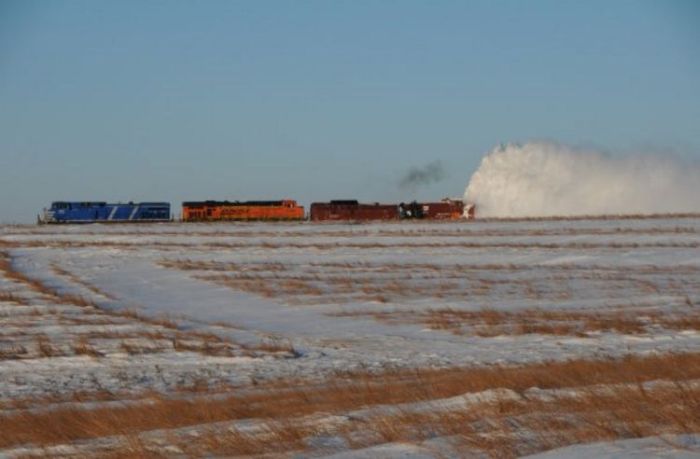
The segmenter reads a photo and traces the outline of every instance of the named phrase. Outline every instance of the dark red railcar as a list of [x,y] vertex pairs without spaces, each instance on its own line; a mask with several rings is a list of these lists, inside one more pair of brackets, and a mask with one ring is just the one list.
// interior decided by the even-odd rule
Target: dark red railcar
[[397,204],[364,204],[360,203],[356,200],[333,200],[326,203],[312,203],[310,209],[310,221],[361,221],[384,220],[395,220],[399,219],[399,212]]

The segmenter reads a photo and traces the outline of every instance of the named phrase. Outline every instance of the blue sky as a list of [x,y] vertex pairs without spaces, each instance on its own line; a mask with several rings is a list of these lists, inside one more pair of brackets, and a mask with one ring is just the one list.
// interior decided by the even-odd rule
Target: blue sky
[[[303,202],[341,198],[384,201],[460,196],[483,155],[498,143],[542,138],[614,152],[661,151],[700,161],[700,2],[690,1],[224,1],[0,1],[0,221],[32,222],[40,208],[57,199],[168,200],[177,206],[184,199],[257,199],[291,197]],[[396,185],[407,170],[440,160],[448,172],[444,181],[413,190],[402,190]]]

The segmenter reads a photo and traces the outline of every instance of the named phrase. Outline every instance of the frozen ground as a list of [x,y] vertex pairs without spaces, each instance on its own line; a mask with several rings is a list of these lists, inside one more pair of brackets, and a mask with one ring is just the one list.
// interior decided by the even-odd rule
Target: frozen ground
[[[343,372],[363,372],[368,374],[433,369],[536,365],[543,362],[700,353],[700,217],[677,218],[467,222],[436,224],[164,224],[158,225],[0,226],[0,248],[6,261],[0,287],[0,406],[8,417],[29,410],[102,407],[127,400],[140,404],[148,393],[220,396],[286,380],[323,385]],[[305,435],[305,455],[336,454],[351,457],[420,457],[447,453],[460,457],[470,449],[442,434],[412,442],[368,441],[317,433]],[[99,444],[107,451],[123,444],[113,436],[87,435],[87,447],[66,440],[42,443],[55,454],[78,454]],[[165,455],[194,453],[176,445],[169,451],[158,429],[143,429],[142,437],[157,443]],[[8,455],[44,451],[9,440],[2,443]],[[543,450],[530,442],[518,452]],[[345,417],[330,424],[347,426]]]

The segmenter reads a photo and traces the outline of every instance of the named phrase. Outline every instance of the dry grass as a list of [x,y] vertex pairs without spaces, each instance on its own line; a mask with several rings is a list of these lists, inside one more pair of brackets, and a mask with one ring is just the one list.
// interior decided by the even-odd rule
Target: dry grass
[[90,343],[87,337],[82,336],[72,345],[73,352],[77,355],[84,355],[92,357],[103,357],[103,354],[96,350]]
[[203,442],[188,449],[191,454],[254,454],[296,451],[304,451],[307,447],[305,440],[314,435],[341,435],[351,448],[362,448],[384,443],[397,442],[413,443],[440,436],[453,439],[454,453],[465,453],[467,449],[498,458],[520,456],[567,445],[625,438],[637,438],[666,434],[695,433],[700,429],[700,389],[677,381],[674,385],[646,388],[642,385],[629,385],[602,392],[584,388],[573,395],[557,394],[544,401],[536,398],[522,397],[516,400],[498,400],[475,403],[465,409],[427,411],[404,409],[387,413],[379,410],[358,422],[347,421],[338,426],[325,424],[315,425],[297,421],[266,421],[261,424],[261,432],[244,432],[235,428],[207,431],[200,437]]
[[[430,328],[448,330],[455,334],[472,333],[478,336],[485,336],[535,334],[564,335],[586,336],[593,332],[614,332],[626,334],[640,334],[645,332],[647,323],[642,317],[623,311],[599,312],[558,311],[535,309],[513,312],[490,310],[472,311],[459,311],[451,309],[440,309],[430,311],[423,315],[423,320]],[[470,330],[464,330],[466,325]],[[697,323],[700,325],[700,316]]]
[[[118,450],[105,452],[99,454],[95,454],[96,457],[100,457],[102,459],[164,459],[172,456],[172,454],[167,454],[159,451],[158,448],[150,447],[137,435],[127,435],[123,444]],[[91,455],[95,453],[92,451]]]
[[[269,238],[339,237],[345,238],[374,236],[389,237],[415,237],[439,235],[443,237],[506,236],[549,236],[572,235],[659,234],[694,234],[698,231],[691,226],[657,227],[638,228],[621,226],[600,228],[580,227],[543,228],[539,227],[527,228],[516,227],[503,229],[477,227],[467,222],[459,228],[455,228],[453,222],[435,221],[421,221],[419,227],[413,222],[396,222],[388,221],[382,223],[383,227],[368,229],[362,224],[356,224],[352,230],[329,227],[319,230],[324,224],[314,224],[317,228],[312,232],[291,230],[287,227],[282,230],[273,230],[257,229],[253,231],[240,227],[234,230],[227,230],[216,228],[205,231],[189,226],[179,231],[171,231],[160,229],[154,232],[148,228],[133,230],[122,228],[118,231],[110,231],[111,235],[122,237],[127,236],[143,237],[156,236],[204,237],[219,238],[225,237],[238,238],[264,237]],[[619,220],[623,221],[638,219],[644,220],[674,218],[681,219],[697,219],[700,214],[682,214],[678,215],[637,216],[571,217],[492,219],[477,219],[481,222],[555,221],[598,220]],[[58,227],[53,231],[47,228],[37,231],[33,228],[24,226],[8,231],[6,226],[6,234],[30,235],[34,234],[44,236],[54,234],[64,235]],[[105,230],[96,231],[85,228],[80,231],[80,236],[105,236]],[[0,245],[5,244],[9,247],[16,242],[0,240]]]
[[184,259],[160,261],[162,266],[194,272],[194,278],[269,298],[280,298],[292,304],[338,304],[362,301],[392,302],[419,297],[440,299],[472,299],[476,297],[485,301],[496,295],[503,299],[527,299],[557,302],[570,299],[587,291],[594,291],[611,298],[627,298],[631,295],[655,295],[664,294],[684,297],[700,290],[700,268],[693,266],[658,266],[653,264],[627,267],[578,264],[545,265],[497,264],[377,263],[366,262],[256,263],[244,264]]
[[270,338],[255,345],[247,345],[242,347],[250,351],[259,351],[271,353],[284,353],[292,355],[296,354],[294,347],[288,339],[274,338]]
[[126,353],[130,355],[138,355],[162,352],[169,347],[167,342],[148,341],[138,340],[125,340],[121,342],[120,348]]
[[12,292],[0,291],[0,302],[4,302],[13,303],[20,305],[31,305],[28,301],[18,296]]
[[[383,404],[395,404],[438,399],[496,388],[510,389],[520,393],[531,387],[546,389],[582,387],[598,384],[638,383],[654,380],[667,380],[676,383],[700,378],[700,353],[645,357],[631,357],[621,360],[551,362],[517,367],[464,368],[439,370],[408,370],[377,374],[362,373],[340,374],[321,384],[280,386],[214,399],[206,397],[182,399],[152,398],[146,403],[107,407],[90,410],[74,408],[57,408],[48,412],[25,411],[0,417],[0,447],[29,443],[46,445],[119,434],[126,435],[154,429],[171,428],[248,418],[271,419],[288,419],[313,413],[338,413],[358,408]],[[695,407],[693,399],[676,398],[675,403]],[[687,397],[696,397],[694,392]]]
[[379,415],[369,420],[365,430],[375,434],[357,441],[351,429],[346,435],[354,447],[364,447],[389,441],[414,442],[438,436],[446,436],[457,439],[456,447],[462,451],[465,447],[483,452],[492,457],[515,457],[573,444],[628,438],[638,438],[666,434],[697,433],[700,429],[700,390],[682,383],[669,387],[645,388],[641,384],[616,388],[604,394],[589,390],[581,391],[574,397],[559,394],[546,401],[531,398],[479,404],[467,410],[428,413],[403,412],[398,414]]
[[158,264],[166,268],[184,270],[199,270],[214,271],[237,272],[272,272],[287,271],[290,266],[280,263],[259,263],[245,264],[229,262],[208,261],[200,260],[180,259],[178,260],[161,260]]
[[611,272],[618,273],[623,269],[625,273],[646,274],[695,274],[700,273],[700,267],[689,265],[682,265],[674,266],[649,264],[628,266],[624,267],[592,264],[551,264],[539,265],[510,263],[450,264],[428,263],[402,263],[384,262],[380,263],[363,261],[345,262],[324,261],[320,262],[309,262],[302,265],[269,262],[244,264],[203,260],[194,260],[186,259],[168,259],[162,260],[158,263],[164,267],[189,271],[210,271],[244,273],[263,273],[270,272],[281,273],[290,272],[302,266],[306,267],[307,272],[317,274],[336,271],[365,273],[370,272],[386,273],[391,272],[414,273],[423,271],[457,273],[477,271],[524,271],[536,269],[546,272],[572,271],[593,272]]
[[223,342],[219,339],[215,340],[206,338],[202,340],[192,340],[190,336],[189,339],[177,338],[173,339],[172,342],[173,349],[179,352],[194,352],[210,356],[229,357],[235,355],[234,351],[238,349],[227,342]]
[[10,346],[3,346],[0,350],[0,360],[14,360],[24,358],[28,355],[28,351],[23,345],[14,343]]
[[66,393],[51,393],[36,397],[22,398],[18,398],[0,401],[0,409],[5,410],[15,410],[40,409],[49,407],[49,405],[71,403],[89,403],[98,404],[101,402],[112,402],[117,401],[124,402],[139,401],[137,400],[145,401],[158,395],[154,392],[147,392],[138,393],[103,390],[83,391],[78,391]]
[[397,248],[414,249],[533,249],[587,251],[595,249],[620,250],[662,248],[683,248],[690,249],[700,247],[700,241],[660,242],[566,242],[558,243],[536,242],[467,242],[463,241],[453,242],[423,242],[419,241],[388,243],[370,242],[268,242],[213,242],[191,243],[171,242],[73,241],[40,240],[23,240],[5,244],[5,247],[37,247],[57,249],[89,248],[137,250],[147,247],[167,251],[174,251],[183,249],[206,250],[226,249],[231,250],[254,248],[274,250],[281,249],[296,249],[326,251],[348,248],[363,250],[385,249],[389,250]]
[[44,335],[39,335],[36,339],[36,345],[38,354],[42,357],[46,358],[64,356],[65,354],[61,349],[56,346],[52,344],[48,336]]
[[584,311],[529,309],[514,311],[502,311],[491,309],[484,309],[473,311],[467,311],[445,308],[423,311],[356,311],[330,314],[337,317],[370,317],[388,323],[412,323],[423,324],[432,329],[449,331],[454,334],[487,337],[511,335],[537,334],[586,337],[593,333],[610,332],[625,334],[640,334],[649,333],[653,327],[659,327],[669,330],[700,330],[700,312],[692,310],[676,311],[672,312],[648,309],[641,311],[618,310]]

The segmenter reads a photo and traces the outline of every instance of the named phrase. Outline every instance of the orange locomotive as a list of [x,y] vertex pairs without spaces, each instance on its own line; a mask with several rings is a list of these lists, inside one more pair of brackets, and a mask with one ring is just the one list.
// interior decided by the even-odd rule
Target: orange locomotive
[[183,202],[182,221],[243,221],[266,220],[304,220],[304,208],[300,206],[293,200],[280,200],[278,201],[246,201],[242,202],[236,201],[209,201]]

